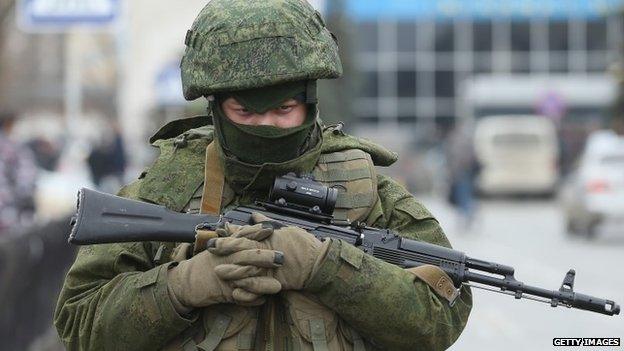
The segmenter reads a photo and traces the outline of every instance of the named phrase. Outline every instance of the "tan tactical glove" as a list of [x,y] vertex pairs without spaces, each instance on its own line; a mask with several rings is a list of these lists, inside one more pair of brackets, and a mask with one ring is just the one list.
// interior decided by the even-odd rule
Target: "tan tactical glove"
[[[219,255],[226,255],[247,250],[264,249],[279,251],[284,253],[284,262],[282,266],[270,272],[281,284],[283,290],[301,290],[312,274],[313,269],[318,258],[323,256],[328,246],[318,240],[311,234],[300,228],[292,226],[286,226],[274,221],[259,213],[254,213],[251,218],[254,225],[240,227],[228,225],[218,233],[220,237],[229,236],[222,238],[214,239],[209,242],[209,252]],[[220,272],[216,272],[221,277],[227,277]]]
[[240,250],[231,254],[218,256],[206,251],[200,253],[187,260],[182,260],[179,264],[168,271],[168,288],[174,305],[179,312],[188,313],[190,308],[201,307],[222,303],[234,303],[246,305],[258,305],[263,303],[262,295],[275,294],[281,290],[280,284],[276,279],[269,277],[267,271],[280,266],[283,261],[283,254],[270,250],[255,250]]

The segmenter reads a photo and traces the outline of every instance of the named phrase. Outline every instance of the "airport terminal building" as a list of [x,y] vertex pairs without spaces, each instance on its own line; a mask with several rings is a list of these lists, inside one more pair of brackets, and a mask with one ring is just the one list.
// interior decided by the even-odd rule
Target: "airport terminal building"
[[[610,65],[617,61],[622,49],[624,37],[623,0],[473,0],[469,1],[459,0],[344,0],[344,10],[351,20],[356,38],[354,53],[360,75],[359,89],[352,109],[359,122],[369,126],[401,128],[411,126],[447,127],[464,114],[460,97],[467,81],[476,76],[497,77],[576,77],[576,82],[587,76],[593,79],[607,78]],[[565,106],[567,97],[563,96],[556,103]],[[544,96],[545,101],[553,97]]]

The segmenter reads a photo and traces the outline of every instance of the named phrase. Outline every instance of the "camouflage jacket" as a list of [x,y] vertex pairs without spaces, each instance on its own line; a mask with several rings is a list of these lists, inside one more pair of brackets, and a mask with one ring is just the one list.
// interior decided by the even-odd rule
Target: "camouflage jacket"
[[[66,278],[55,313],[55,324],[62,340],[69,350],[158,350],[190,330],[197,322],[197,316],[181,316],[174,309],[168,295],[166,281],[167,260],[173,247],[152,242],[102,245],[82,247]],[[463,288],[460,300],[452,307],[439,298],[428,286],[410,273],[368,255],[341,241],[333,241],[326,257],[305,289],[335,313],[366,340],[367,344],[385,350],[444,350],[456,340],[466,324],[472,303],[470,289]],[[203,181],[203,163],[206,145],[211,139],[210,129],[199,128],[184,140],[187,155],[199,154],[185,160],[181,170],[174,154],[180,144],[180,131],[198,127],[197,120],[186,120],[183,125],[165,127],[152,141],[161,148],[161,158],[137,181],[121,190],[122,196],[159,203],[179,212],[186,208]],[[377,196],[367,219],[368,225],[396,230],[402,236],[451,247],[436,219],[400,185],[387,176],[376,176]],[[394,156],[383,149],[365,140],[327,132],[323,146],[323,154],[338,150],[360,149],[370,155],[375,164],[384,165],[394,162]],[[160,183],[148,175],[158,168]],[[165,188],[161,185],[163,173],[170,182]],[[350,270],[349,278],[345,278],[345,266]],[[181,172],[177,178],[174,172]]]

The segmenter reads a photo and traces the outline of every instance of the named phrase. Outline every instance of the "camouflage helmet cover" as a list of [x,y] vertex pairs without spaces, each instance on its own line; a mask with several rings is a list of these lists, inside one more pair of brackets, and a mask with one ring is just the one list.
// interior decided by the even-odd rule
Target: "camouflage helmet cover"
[[193,100],[199,97],[211,95],[218,92],[244,90],[294,81],[337,78],[342,75],[342,67],[338,53],[338,47],[332,35],[325,26],[320,14],[304,0],[212,0],[201,12],[188,32],[185,42],[187,48],[181,64],[184,95],[187,100]]

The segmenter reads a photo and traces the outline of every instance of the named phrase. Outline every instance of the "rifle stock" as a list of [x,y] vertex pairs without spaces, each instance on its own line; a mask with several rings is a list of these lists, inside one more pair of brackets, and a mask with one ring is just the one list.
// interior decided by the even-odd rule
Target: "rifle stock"
[[151,241],[164,242],[193,242],[195,237],[195,226],[200,223],[218,221],[218,217],[203,215],[190,215],[172,211],[162,206],[123,198],[84,188],[79,191],[78,196],[77,212],[71,221],[72,228],[69,239],[69,243],[77,245],[129,242]]

